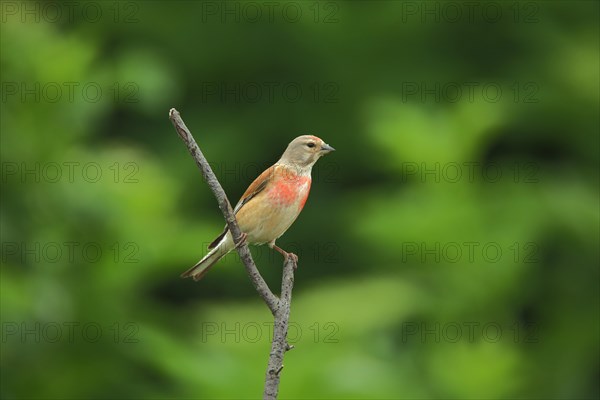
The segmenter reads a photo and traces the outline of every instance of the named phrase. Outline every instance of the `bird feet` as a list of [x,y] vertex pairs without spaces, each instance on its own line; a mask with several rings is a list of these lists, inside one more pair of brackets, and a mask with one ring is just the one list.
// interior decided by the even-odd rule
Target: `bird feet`
[[239,241],[235,244],[235,248],[238,248],[242,246],[246,243],[247,239],[247,233],[242,232]]
[[273,243],[271,247],[277,251],[284,256],[285,261],[286,261],[290,258],[293,260],[294,264],[294,269],[297,269],[298,256],[296,254],[289,252],[287,252],[282,249]]
[[296,254],[292,253],[285,253],[287,254],[286,261],[288,260],[288,257],[292,259],[294,263],[294,270],[296,270],[297,269],[298,257]]

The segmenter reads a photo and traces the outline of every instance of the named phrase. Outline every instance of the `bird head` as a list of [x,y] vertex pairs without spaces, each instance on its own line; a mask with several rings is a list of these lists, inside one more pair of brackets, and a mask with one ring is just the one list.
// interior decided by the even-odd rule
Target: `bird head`
[[315,136],[309,135],[304,135],[296,138],[288,145],[279,162],[288,165],[304,169],[310,169],[320,157],[335,150],[335,149],[327,144],[321,139]]

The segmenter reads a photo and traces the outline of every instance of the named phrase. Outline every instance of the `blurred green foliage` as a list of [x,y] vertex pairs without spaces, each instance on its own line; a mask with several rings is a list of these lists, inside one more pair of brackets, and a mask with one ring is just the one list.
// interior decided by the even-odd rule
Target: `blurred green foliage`
[[[236,255],[230,255],[200,283],[180,280],[178,275],[202,256],[224,223],[215,201],[167,118],[168,109],[176,106],[211,163],[233,203],[261,170],[276,160],[292,137],[314,133],[339,150],[317,164],[311,197],[300,219],[278,243],[301,256],[292,306],[290,339],[297,347],[286,355],[280,393],[282,398],[512,398],[598,398],[599,354],[599,39],[597,2],[477,2],[472,15],[466,3],[450,3],[463,14],[458,20],[445,2],[271,2],[92,2],[58,2],[59,17],[46,3],[2,2],[1,49],[2,266],[1,285],[2,351],[2,398],[255,398],[261,396],[269,345],[271,315],[254,292]],[[258,265],[274,289],[280,277],[281,259],[264,248],[255,248]]]

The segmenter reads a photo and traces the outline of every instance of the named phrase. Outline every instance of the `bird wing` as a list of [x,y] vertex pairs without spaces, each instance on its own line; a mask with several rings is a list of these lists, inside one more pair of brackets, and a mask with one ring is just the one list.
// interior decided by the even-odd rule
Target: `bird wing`
[[[234,209],[234,214],[237,214],[242,207],[258,194],[263,191],[271,180],[276,167],[277,166],[273,165],[266,170],[253,181],[244,193],[241,198],[236,205]],[[214,241],[209,244],[208,249],[212,249],[221,241],[228,231],[227,225],[226,224],[223,231]]]

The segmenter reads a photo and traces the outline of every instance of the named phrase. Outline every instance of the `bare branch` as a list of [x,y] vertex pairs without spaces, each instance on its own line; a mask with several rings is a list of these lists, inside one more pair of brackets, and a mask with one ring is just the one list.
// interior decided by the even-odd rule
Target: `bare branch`
[[275,314],[274,333],[266,375],[265,389],[263,399],[276,399],[278,394],[278,390],[280,378],[280,373],[283,368],[283,360],[285,352],[293,348],[287,342],[287,337],[291,304],[291,299],[294,282],[294,272],[297,266],[296,261],[293,257],[288,257],[284,264],[281,293],[278,310]]
[[[204,178],[217,199],[220,208],[226,221],[227,225],[233,236],[234,242],[238,243],[242,236],[230,203],[223,189],[207,161],[187,127],[181,118],[179,112],[173,108],[169,112],[169,117],[173,124],[178,134],[186,145],[190,153],[201,171]],[[276,296],[272,293],[257,268],[253,260],[247,244],[237,246],[238,253],[255,288],[270,309],[274,316],[279,306],[279,301]]]
[[[274,317],[273,339],[270,353],[265,382],[264,399],[277,399],[280,380],[280,375],[283,368],[283,360],[285,352],[294,348],[287,343],[287,337],[291,304],[291,299],[294,282],[294,272],[297,267],[297,257],[292,255],[287,257],[284,264],[280,300],[272,293],[256,266],[249,251],[247,243],[243,242],[237,248],[238,253],[255,288],[269,308]],[[190,132],[181,118],[178,111],[172,108],[169,113],[169,117],[180,137],[184,142],[217,200],[235,242],[240,243],[242,236],[230,203],[225,193],[207,161]]]

